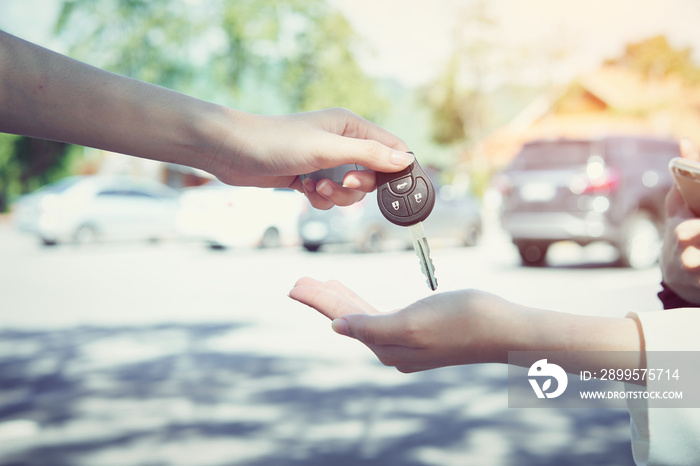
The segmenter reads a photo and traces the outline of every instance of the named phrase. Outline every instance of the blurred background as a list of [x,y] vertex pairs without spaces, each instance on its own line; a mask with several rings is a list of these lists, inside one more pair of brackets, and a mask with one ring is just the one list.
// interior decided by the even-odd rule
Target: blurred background
[[[488,365],[448,368],[408,376],[382,366],[360,345],[332,334],[325,320],[284,296],[300,276],[341,280],[383,311],[395,309],[429,295],[406,232],[380,218],[373,195],[354,206],[315,212],[298,192],[228,187],[201,171],[71,145],[0,134],[0,464],[102,465],[473,464],[632,464],[626,410],[508,410],[505,367]],[[696,157],[700,138],[700,6],[693,0],[592,1],[440,0],[429,3],[404,0],[231,0],[5,0],[0,8],[0,29],[93,65],[248,112],[276,114],[343,106],[401,136],[417,155],[439,191],[435,211],[425,223],[441,292],[475,286],[524,304],[577,313],[616,316],[659,309],[657,256],[663,197],[671,182],[665,165],[676,155]]]

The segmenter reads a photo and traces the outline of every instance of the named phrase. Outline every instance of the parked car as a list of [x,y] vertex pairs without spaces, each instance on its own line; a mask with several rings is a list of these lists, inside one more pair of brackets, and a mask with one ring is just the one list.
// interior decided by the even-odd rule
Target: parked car
[[224,249],[230,247],[260,247],[265,248],[298,245],[299,241],[296,225],[303,203],[307,202],[303,195],[289,189],[273,189],[250,187],[236,187],[225,184],[217,180],[212,180],[204,185],[183,190],[181,197],[181,206],[177,218],[178,230],[183,237],[204,242],[213,249]]
[[12,212],[13,223],[19,230],[35,235],[46,245],[54,245],[61,242],[85,243],[100,240],[144,239],[153,240],[175,236],[175,216],[178,204],[178,192],[154,180],[139,180],[123,177],[93,175],[68,177],[22,197],[13,205]]
[[614,246],[619,252],[622,264],[637,269],[650,267],[657,262],[660,244],[660,229],[664,214],[664,199],[672,183],[668,167],[670,159],[680,155],[679,145],[676,141],[646,137],[609,136],[595,139],[565,139],[532,141],[524,145],[511,164],[503,173],[499,181],[503,195],[501,224],[517,247],[524,265],[543,265],[549,246],[558,241],[568,240],[584,245],[597,241],[604,241]]
[[[411,245],[411,238],[406,228],[396,226],[384,218],[379,209],[375,194],[368,194],[362,201],[347,207],[334,207],[328,211],[306,208],[299,218],[299,234],[304,248],[313,252],[318,251],[322,246],[330,244],[349,244],[356,250],[362,252],[378,252],[390,246],[405,247]],[[423,223],[429,243],[434,245],[437,240],[449,241],[468,246],[475,245],[481,235],[482,227],[479,203],[469,194],[456,192],[451,186],[443,186],[437,193],[435,205],[431,214]]]

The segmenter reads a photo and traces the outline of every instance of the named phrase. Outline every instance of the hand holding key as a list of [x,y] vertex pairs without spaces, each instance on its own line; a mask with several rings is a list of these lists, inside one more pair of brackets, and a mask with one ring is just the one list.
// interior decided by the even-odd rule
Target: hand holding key
[[407,226],[411,234],[414,248],[420,261],[422,271],[426,278],[428,284],[434,292],[437,288],[437,281],[435,275],[435,269],[430,255],[430,251],[422,223],[431,213],[435,203],[435,192],[431,182],[416,160],[405,169],[394,173],[377,173],[377,198],[380,210],[387,220],[399,226]]

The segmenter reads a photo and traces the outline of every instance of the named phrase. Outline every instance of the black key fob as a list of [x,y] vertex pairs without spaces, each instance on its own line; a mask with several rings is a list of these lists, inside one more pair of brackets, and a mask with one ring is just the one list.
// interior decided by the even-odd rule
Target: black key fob
[[367,170],[366,168],[358,164],[344,164],[339,166],[326,169],[318,170],[309,174],[300,175],[300,179],[311,178],[318,182],[323,179],[328,179],[342,185],[344,177],[348,172],[358,170],[358,171]]
[[435,193],[434,188],[430,180],[416,160],[403,171],[392,173],[385,173],[377,172],[377,199],[379,207],[384,217],[392,223],[401,226],[409,226],[425,220],[431,213],[435,203]]

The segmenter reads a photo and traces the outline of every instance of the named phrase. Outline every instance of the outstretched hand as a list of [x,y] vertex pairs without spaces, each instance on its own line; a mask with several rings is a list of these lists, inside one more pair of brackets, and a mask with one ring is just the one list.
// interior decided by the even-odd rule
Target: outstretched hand
[[312,307],[333,321],[332,328],[337,333],[357,339],[373,351],[383,364],[396,367],[400,372],[413,372],[454,365],[489,362],[507,362],[507,351],[515,349],[519,343],[513,336],[526,335],[528,309],[514,304],[494,295],[474,290],[465,290],[436,294],[414,303],[403,309],[388,313],[381,313],[338,281],[321,282],[310,278],[301,278],[288,295],[293,299]]

